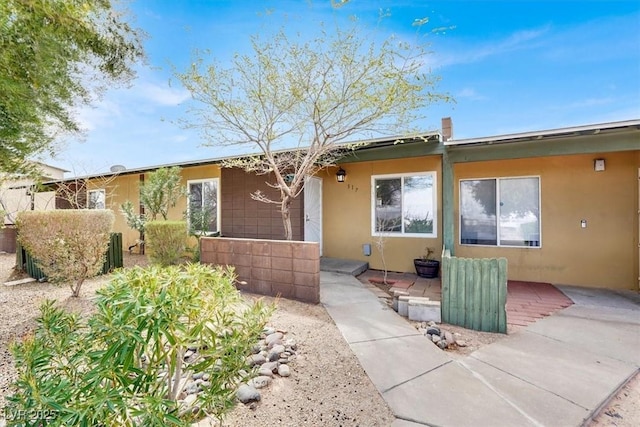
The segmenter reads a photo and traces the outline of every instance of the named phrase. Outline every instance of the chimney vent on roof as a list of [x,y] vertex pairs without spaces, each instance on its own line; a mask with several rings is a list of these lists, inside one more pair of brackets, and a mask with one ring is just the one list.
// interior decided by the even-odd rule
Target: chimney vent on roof
[[110,171],[114,173],[126,171],[126,167],[122,165],[117,164],[110,167]]
[[452,139],[453,137],[453,126],[451,117],[444,117],[441,121],[442,131],[442,135],[443,141],[448,141]]

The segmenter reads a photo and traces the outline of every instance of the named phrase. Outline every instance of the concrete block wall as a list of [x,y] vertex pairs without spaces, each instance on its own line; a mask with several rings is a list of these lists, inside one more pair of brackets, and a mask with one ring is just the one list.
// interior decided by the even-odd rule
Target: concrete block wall
[[320,283],[320,259],[319,244],[314,242],[250,239],[215,237],[209,238],[203,237],[200,241],[200,258],[202,263],[228,265],[234,266],[238,277],[237,287],[241,290],[264,295],[277,296],[312,303],[319,303],[320,299],[319,287]]

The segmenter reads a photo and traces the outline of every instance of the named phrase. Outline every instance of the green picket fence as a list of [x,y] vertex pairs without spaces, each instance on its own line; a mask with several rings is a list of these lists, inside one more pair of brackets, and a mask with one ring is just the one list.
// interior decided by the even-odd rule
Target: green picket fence
[[[106,274],[112,271],[116,268],[123,267],[122,233],[111,233],[109,246],[105,256],[105,261],[101,273]],[[22,268],[29,276],[38,280],[44,279],[46,277],[33,258],[22,246],[18,241],[16,244],[16,265]]]
[[441,313],[443,322],[479,331],[506,333],[507,329],[506,307],[507,291],[507,262],[506,258],[479,259],[451,257],[448,250],[444,250],[442,258],[442,290]]

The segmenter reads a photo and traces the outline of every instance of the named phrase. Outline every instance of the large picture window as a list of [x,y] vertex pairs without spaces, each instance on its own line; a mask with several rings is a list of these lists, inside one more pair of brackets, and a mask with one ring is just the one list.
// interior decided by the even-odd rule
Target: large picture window
[[395,175],[380,175],[372,177],[372,235],[376,236],[383,235],[392,235],[414,237],[436,237],[436,172]]
[[93,190],[88,191],[88,195],[87,204],[88,209],[105,209],[106,205],[106,197],[104,189],[99,189]]
[[190,231],[195,234],[204,234],[219,232],[219,225],[218,220],[219,216],[218,209],[219,205],[218,200],[218,179],[208,179],[206,180],[188,181],[188,219]]
[[515,177],[509,178],[466,180],[460,180],[460,232],[461,244],[527,247],[540,247],[541,243],[540,210],[540,186],[538,177]]

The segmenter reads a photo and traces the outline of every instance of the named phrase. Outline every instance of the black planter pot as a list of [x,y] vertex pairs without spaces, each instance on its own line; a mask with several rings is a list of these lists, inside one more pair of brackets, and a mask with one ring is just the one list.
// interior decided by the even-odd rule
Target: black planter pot
[[437,278],[439,273],[439,268],[440,262],[437,260],[427,259],[429,260],[419,259],[414,259],[414,264],[416,272],[420,277],[429,278]]

